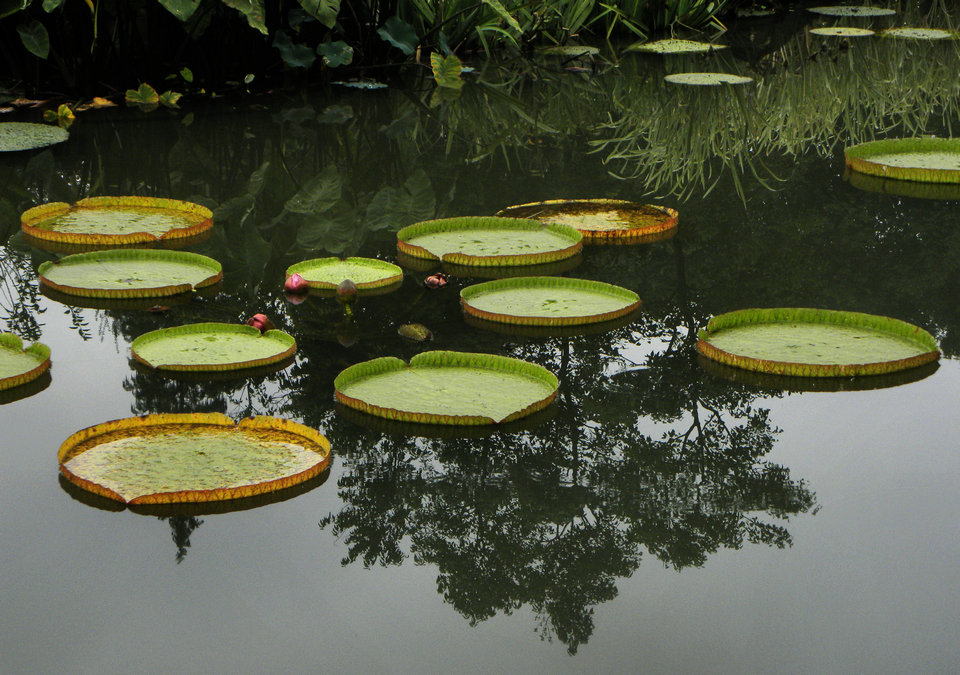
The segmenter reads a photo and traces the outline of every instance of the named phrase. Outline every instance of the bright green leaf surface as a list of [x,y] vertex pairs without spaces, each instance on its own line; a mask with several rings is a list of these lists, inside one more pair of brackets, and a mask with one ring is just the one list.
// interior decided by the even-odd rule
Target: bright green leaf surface
[[165,209],[125,207],[106,207],[102,208],[77,208],[36,224],[39,229],[68,233],[121,235],[139,232],[146,232],[158,237],[171,230],[192,227],[203,219],[198,216],[185,212]]
[[604,283],[558,277],[523,277],[482,283],[465,288],[461,294],[465,303],[481,311],[515,317],[574,318],[584,318],[622,311],[634,305],[640,299],[632,291]]
[[367,284],[372,285],[402,276],[402,270],[395,265],[381,260],[355,257],[343,260],[333,257],[305,261],[291,266],[287,271],[287,276],[297,273],[304,277],[311,285],[321,285],[334,288],[341,282],[347,279],[352,280],[356,285]]
[[889,166],[942,170],[960,170],[960,152],[909,152],[874,155],[869,158],[872,162]]
[[665,76],[665,81],[676,84],[695,85],[704,85],[708,86],[724,84],[744,84],[753,82],[752,78],[725,73],[711,72],[701,72],[697,73],[676,73]]
[[97,251],[67,256],[58,263],[43,263],[38,271],[42,279],[56,285],[79,289],[128,290],[137,289],[146,290],[166,287],[188,285],[194,287],[219,274],[220,266],[215,260],[197,254],[162,250],[133,250]]
[[470,229],[472,230],[436,232],[420,235],[407,240],[409,244],[421,247],[440,258],[449,253],[457,252],[475,256],[490,256],[544,253],[568,247],[573,243],[569,239],[548,230],[532,230]]
[[282,358],[281,355],[293,345],[293,339],[285,333],[275,330],[262,334],[255,328],[243,325],[223,324],[194,324],[168,329],[163,329],[140,336],[132,343],[131,347],[135,355],[155,368],[179,366],[204,366],[215,370],[219,366],[243,367],[251,362]]
[[125,100],[131,103],[143,105],[153,105],[159,103],[159,96],[155,89],[146,83],[141,83],[137,90],[127,90],[125,94]]
[[707,43],[695,41],[679,39],[664,39],[659,41],[636,43],[627,48],[630,51],[636,51],[665,54],[694,53],[702,53],[726,48],[726,45]]

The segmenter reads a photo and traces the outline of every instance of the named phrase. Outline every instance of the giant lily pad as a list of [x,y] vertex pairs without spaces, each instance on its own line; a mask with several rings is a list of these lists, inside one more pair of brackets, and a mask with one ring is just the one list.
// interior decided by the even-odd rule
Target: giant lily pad
[[79,296],[103,298],[140,298],[176,295],[220,282],[223,268],[216,260],[199,254],[165,250],[117,249],[106,251],[70,255],[57,262],[45,262],[40,265],[38,272],[41,283],[59,292]]
[[699,334],[697,348],[704,356],[728,365],[771,374],[811,377],[827,377],[873,375],[905,370],[939,359],[939,349],[933,337],[921,328],[896,319],[860,313],[815,309],[777,308],[741,310],[713,317]]
[[70,136],[66,130],[57,126],[43,124],[19,122],[0,123],[0,152],[6,152],[27,150],[45,147],[65,141]]
[[20,337],[12,333],[0,333],[0,391],[23,385],[38,378],[50,368],[50,351],[48,347],[40,343],[35,343],[25,349]]
[[264,366],[284,361],[296,352],[296,343],[293,337],[281,330],[269,330],[264,333],[252,326],[238,324],[216,323],[198,323],[153,331],[137,337],[131,344],[131,352],[134,359],[152,368],[179,371],[226,371]]
[[81,430],[65,440],[57,453],[61,472],[67,480],[95,494],[129,504],[152,504],[217,501],[258,495],[295,485],[319,475],[329,465],[330,445],[326,438],[315,430],[288,420],[269,417],[249,417],[237,424],[223,414],[161,414],[115,420]]
[[640,305],[640,298],[636,293],[621,287],[601,282],[560,277],[517,277],[486,282],[466,287],[461,292],[462,307],[467,314],[486,320],[512,324],[550,326],[575,325],[607,321],[630,313]]
[[868,29],[844,26],[829,27],[811,28],[809,32],[816,35],[842,37],[848,38],[853,37],[865,37],[875,35],[875,31]]
[[369,414],[400,421],[437,424],[478,425],[495,424],[516,420],[544,408],[554,400],[559,385],[556,376],[539,365],[507,357],[485,354],[444,351],[418,353],[408,364],[394,357],[382,357],[350,366],[338,375],[334,383],[337,400],[343,404]]
[[81,200],[72,205],[61,202],[53,202],[31,208],[21,215],[22,231],[31,238],[69,244],[116,246],[147,243],[193,237],[212,229],[212,212],[204,206],[178,200],[148,197],[124,196],[120,197],[94,197]]
[[684,73],[676,73],[665,76],[664,80],[671,83],[677,84],[701,86],[715,86],[727,84],[733,85],[740,84],[745,84],[753,82],[752,78],[733,74],[717,72],[688,72]]
[[883,30],[880,34],[883,37],[890,37],[923,40],[957,39],[960,35],[957,31],[931,28],[900,27]]
[[582,247],[582,235],[571,227],[559,224],[542,224],[533,220],[497,217],[463,217],[424,221],[401,229],[398,233],[398,248],[400,252],[416,258],[438,259],[454,265],[483,266],[508,266],[540,264],[564,259],[575,255]]
[[817,7],[807,8],[810,12],[828,16],[849,17],[870,17],[887,16],[896,14],[896,10],[871,6],[821,6]]
[[651,42],[642,42],[633,44],[628,47],[628,51],[636,51],[649,53],[668,54],[697,53],[704,53],[727,48],[726,45],[672,38],[670,39],[664,39]]
[[894,179],[938,183],[960,183],[960,139],[948,138],[922,137],[920,138],[888,139],[859,144],[845,149],[846,164],[851,170]]
[[612,199],[573,199],[569,200],[551,200],[511,206],[500,211],[495,215],[533,219],[549,224],[556,223],[570,226],[578,230],[583,236],[585,243],[636,243],[650,240],[655,236],[677,228],[678,211],[670,208]]
[[401,268],[391,263],[374,258],[351,257],[344,259],[336,257],[327,257],[300,262],[289,267],[286,272],[287,278],[296,273],[301,275],[312,288],[335,290],[342,281],[349,279],[353,281],[358,290],[378,288],[392,286],[402,281],[403,273]]

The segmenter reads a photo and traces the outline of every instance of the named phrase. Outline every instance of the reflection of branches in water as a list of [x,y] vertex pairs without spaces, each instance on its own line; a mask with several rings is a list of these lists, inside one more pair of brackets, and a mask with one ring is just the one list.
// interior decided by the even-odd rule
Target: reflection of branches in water
[[0,247],[0,310],[4,313],[3,318],[6,330],[15,333],[25,340],[38,340],[41,335],[41,326],[37,316],[45,311],[39,306],[39,290],[35,283],[36,277],[31,260],[25,255],[6,247]]
[[191,546],[190,538],[191,535],[204,521],[192,516],[188,517],[184,516],[165,516],[158,519],[167,521],[171,529],[171,537],[177,548],[177,552],[175,558],[178,565],[186,558],[187,550]]

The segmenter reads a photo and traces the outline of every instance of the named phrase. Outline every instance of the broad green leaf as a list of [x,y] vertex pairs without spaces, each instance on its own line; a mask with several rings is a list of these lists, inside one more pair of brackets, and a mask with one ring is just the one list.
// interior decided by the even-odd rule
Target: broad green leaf
[[154,105],[159,103],[159,96],[155,89],[146,83],[141,83],[137,90],[127,90],[125,94],[125,100],[130,103],[142,105]]
[[191,68],[185,67],[179,73],[183,80],[188,83],[193,83],[194,77]]
[[377,30],[379,36],[408,55],[413,54],[419,43],[419,38],[411,25],[396,16],[393,16],[386,20],[381,28]]
[[329,28],[333,28],[340,10],[341,0],[298,0],[301,6],[308,13]]
[[66,104],[61,104],[56,111],[50,110],[46,110],[43,115],[44,121],[52,124],[56,124],[64,129],[68,129],[75,120],[75,116],[71,108]]
[[19,33],[22,43],[27,50],[39,58],[44,59],[48,58],[50,46],[48,34],[46,28],[38,20],[31,20],[17,25],[17,32]]
[[179,108],[178,102],[182,96],[182,93],[169,90],[159,96],[159,103],[164,106],[170,108]]
[[42,5],[43,10],[47,13],[54,11],[62,5],[64,0],[43,0]]
[[461,78],[462,65],[459,59],[453,54],[444,57],[437,52],[433,52],[430,57],[433,74],[438,86],[454,89],[459,89],[463,86],[463,82]]
[[316,176],[305,183],[296,194],[287,201],[284,208],[291,212],[305,214],[315,214],[327,211],[340,199],[342,191],[342,180],[337,168],[331,165],[325,168]]
[[499,0],[483,0],[483,2],[494,10],[512,29],[518,33],[523,32],[518,22],[507,10]]
[[184,22],[190,19],[200,4],[200,0],[158,0],[159,3],[179,20]]
[[353,58],[353,48],[342,41],[320,43],[317,47],[317,54],[321,55],[325,65],[332,68],[350,64]]
[[310,68],[316,60],[316,54],[308,47],[304,45],[294,43],[286,32],[282,31],[277,31],[274,38],[273,45],[280,53],[283,60],[288,66],[296,68]]
[[236,10],[245,16],[250,26],[265,35],[269,33],[264,21],[265,13],[263,0],[222,0],[224,4]]

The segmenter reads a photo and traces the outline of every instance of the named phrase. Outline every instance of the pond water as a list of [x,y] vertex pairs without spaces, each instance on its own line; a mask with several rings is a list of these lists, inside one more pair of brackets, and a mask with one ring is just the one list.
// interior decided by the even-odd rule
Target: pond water
[[[957,45],[895,40],[842,41],[805,35],[803,25],[829,25],[824,18],[791,19],[731,32],[731,54],[668,58],[635,54],[493,66],[480,64],[458,96],[437,94],[417,72],[398,73],[385,90],[337,88],[185,105],[184,111],[100,110],[81,114],[67,142],[43,151],[0,157],[0,328],[51,346],[53,367],[42,391],[0,405],[1,653],[9,672],[955,672],[960,631],[960,455],[955,438],[960,394],[960,200],[946,188],[845,180],[842,147],[873,138],[949,133],[959,122]],[[499,332],[464,321],[458,290],[478,280],[458,272],[442,290],[421,285],[429,270],[407,270],[399,291],[360,299],[350,322],[334,299],[315,296],[295,306],[280,293],[286,267],[309,257],[359,255],[394,261],[397,228],[430,217],[491,214],[511,204],[574,196],[618,198],[676,207],[681,214],[676,237],[630,246],[589,246],[565,275],[619,284],[640,293],[642,312],[600,333]],[[333,444],[330,474],[279,500],[221,513],[115,511],[60,484],[55,456],[62,440],[83,427],[136,414],[197,411],[279,415],[319,428]],[[39,294],[35,269],[58,255],[29,246],[18,232],[19,212],[47,201],[129,193],[191,200],[215,209],[215,234],[191,249],[223,262],[223,286],[165,310],[76,307]],[[944,355],[938,368],[833,385],[834,391],[794,391],[814,384],[744,377],[697,361],[694,334],[712,313],[764,306],[809,306],[884,314],[918,324],[936,335]],[[377,356],[409,357],[430,348],[519,356],[551,369],[562,381],[557,404],[523,424],[458,438],[433,429],[382,426],[335,407],[332,380],[345,366]],[[298,340],[297,360],[282,371],[229,380],[173,380],[133,367],[129,342],[149,330],[198,321],[240,321],[261,311]],[[663,83],[665,73],[713,69],[752,76],[753,86],[696,89]],[[416,344],[397,335],[400,324],[428,325],[435,340]]]

